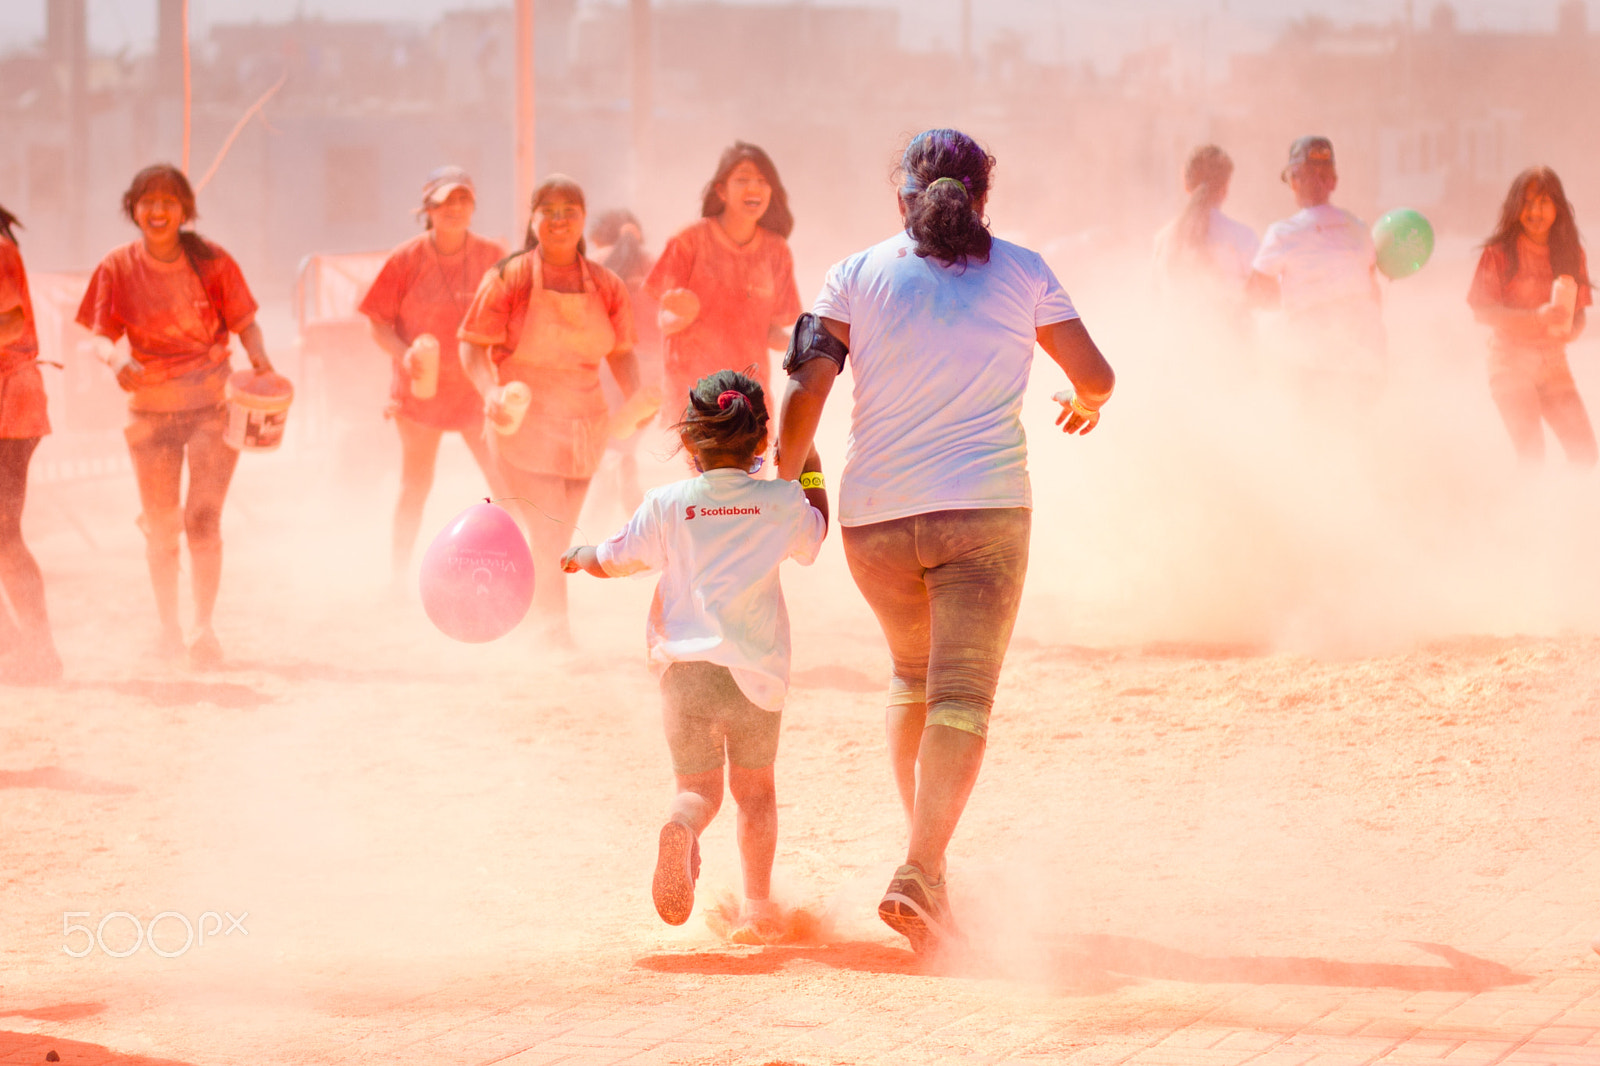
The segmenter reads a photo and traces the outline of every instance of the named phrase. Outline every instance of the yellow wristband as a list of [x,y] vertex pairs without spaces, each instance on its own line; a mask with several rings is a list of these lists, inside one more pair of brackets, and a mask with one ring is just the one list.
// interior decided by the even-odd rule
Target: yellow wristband
[[821,472],[803,472],[798,480],[803,489],[825,489],[825,484],[824,477]]
[[1080,416],[1087,420],[1092,422],[1097,421],[1100,413],[1097,408],[1091,408],[1084,404],[1075,396],[1069,402],[1070,408]]

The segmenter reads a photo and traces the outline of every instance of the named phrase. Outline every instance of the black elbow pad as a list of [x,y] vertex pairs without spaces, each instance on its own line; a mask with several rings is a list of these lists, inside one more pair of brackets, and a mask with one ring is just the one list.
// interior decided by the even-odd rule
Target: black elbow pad
[[807,312],[800,315],[792,332],[782,367],[786,373],[793,375],[799,367],[814,359],[824,358],[834,363],[838,371],[843,371],[849,349],[826,328],[821,319],[813,313]]

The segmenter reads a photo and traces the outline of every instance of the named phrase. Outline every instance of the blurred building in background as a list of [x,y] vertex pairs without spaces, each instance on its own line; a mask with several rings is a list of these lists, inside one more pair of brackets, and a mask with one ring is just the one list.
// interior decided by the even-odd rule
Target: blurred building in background
[[[1367,216],[1403,203],[1426,211],[1446,230],[1486,232],[1510,176],[1533,161],[1561,169],[1580,208],[1600,199],[1592,153],[1581,128],[1600,82],[1600,54],[1580,0],[1565,0],[1556,34],[1463,32],[1448,4],[1435,8],[1417,25],[1341,25],[1315,18],[1295,23],[1270,48],[1215,64],[1199,39],[1131,52],[1113,69],[1039,61],[1016,35],[944,53],[902,48],[899,15],[883,8],[784,3],[745,5],[689,0],[651,7],[647,136],[641,141],[633,121],[633,19],[640,5],[539,0],[537,30],[538,170],[570,173],[588,190],[591,210],[626,204],[640,213],[652,244],[693,217],[720,148],[740,137],[769,149],[790,188],[798,224],[793,240],[800,264],[824,264],[895,226],[891,168],[906,134],[930,125],[962,125],[985,141],[1001,161],[991,213],[1000,232],[1064,249],[1143,241],[1179,205],[1178,170],[1191,146],[1213,140],[1237,161],[1231,210],[1258,226],[1293,209],[1277,177],[1290,140],[1311,131],[1334,138],[1343,182],[1338,201]],[[200,197],[202,230],[230,247],[264,297],[284,295],[306,254],[386,249],[412,233],[422,175],[446,161],[467,167],[479,182],[479,230],[519,244],[525,213],[512,201],[512,16],[509,9],[453,12],[431,26],[308,19],[276,24],[218,24],[193,45],[193,177],[206,173],[237,120],[278,80],[284,85],[242,132]],[[178,158],[181,126],[177,0],[160,0],[161,41],[151,55],[89,55],[81,26],[83,0],[38,0],[51,6],[45,46],[0,58],[0,200],[25,220],[30,266],[40,270],[82,269],[134,233],[119,213],[119,193],[140,165]]]

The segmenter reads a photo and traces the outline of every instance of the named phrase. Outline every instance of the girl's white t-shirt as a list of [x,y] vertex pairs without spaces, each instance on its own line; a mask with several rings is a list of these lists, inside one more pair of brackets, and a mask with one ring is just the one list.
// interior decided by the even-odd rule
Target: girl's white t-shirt
[[790,675],[790,627],[777,567],[790,557],[807,566],[815,560],[827,528],[822,514],[811,506],[797,482],[759,480],[738,469],[713,469],[696,477],[652,489],[624,528],[597,548],[598,561],[608,574],[619,577],[650,570],[662,571],[646,626],[650,667],[659,677],[673,661],[705,661],[728,668],[745,696],[764,710],[781,711]]
[[1012,243],[995,239],[988,263],[969,261],[963,268],[916,255],[914,238],[903,232],[831,267],[814,307],[815,314],[849,324],[854,406],[846,461],[839,494],[839,522],[850,527],[942,510],[1032,506],[1020,410],[1035,352],[1037,327],[1079,317],[1069,297],[1041,256]]

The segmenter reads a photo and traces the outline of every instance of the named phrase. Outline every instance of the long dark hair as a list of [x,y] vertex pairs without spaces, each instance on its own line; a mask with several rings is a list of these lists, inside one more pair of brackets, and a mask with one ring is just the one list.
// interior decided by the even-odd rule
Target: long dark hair
[[641,224],[633,212],[626,209],[611,209],[600,214],[591,226],[589,232],[598,245],[610,249],[602,264],[630,285],[642,279],[648,271],[649,261],[645,250]]
[[[178,168],[170,164],[155,164],[138,171],[122,198],[122,207],[127,218],[136,223],[135,208],[140,199],[152,191],[159,190],[169,192],[181,205],[184,215],[181,225],[187,225],[198,218],[195,194],[185,174]],[[191,264],[216,258],[216,252],[209,243],[191,230],[179,229],[179,241]]]
[[14,227],[21,227],[20,219],[0,205],[0,235],[15,244],[17,242],[14,232]]
[[716,187],[725,183],[732,171],[742,162],[750,162],[759,170],[771,187],[771,201],[757,225],[786,240],[793,231],[794,220],[789,207],[787,192],[769,155],[762,148],[747,142],[737,141],[722,153],[714,175],[704,188],[702,195],[702,218],[719,216],[727,206]]
[[[557,194],[561,194],[574,201],[586,211],[586,200],[582,189],[574,179],[560,174],[552,174],[534,190],[530,198],[529,215],[523,247],[509,255],[495,265],[503,278],[505,267],[514,260],[536,249],[539,243],[534,215],[545,200]],[[579,258],[587,258],[587,240],[580,236],[577,246]]]
[[917,134],[906,147],[897,171],[901,182],[899,196],[905,211],[906,230],[915,239],[917,256],[933,257],[964,267],[970,258],[987,263],[992,246],[992,235],[974,207],[988,195],[995,159],[965,133],[951,129],[933,129]]
[[1556,209],[1556,217],[1549,232],[1549,248],[1552,271],[1555,276],[1569,275],[1581,285],[1589,285],[1589,279],[1584,269],[1582,248],[1574,213],[1559,177],[1549,166],[1535,166],[1522,171],[1513,181],[1501,209],[1495,231],[1484,243],[1483,247],[1499,247],[1506,259],[1506,278],[1514,277],[1518,268],[1517,236],[1522,232],[1520,215],[1529,193],[1549,195]]
[[700,379],[689,393],[689,401],[682,418],[674,427],[685,444],[697,451],[737,458],[753,457],[769,424],[769,414],[763,390],[759,383],[740,371],[721,370]]
[[1190,197],[1173,230],[1173,249],[1178,255],[1197,261],[1206,259],[1212,210],[1221,205],[1234,168],[1233,162],[1224,150],[1215,145],[1206,145],[1193,150],[1186,163],[1183,174],[1184,188]]

